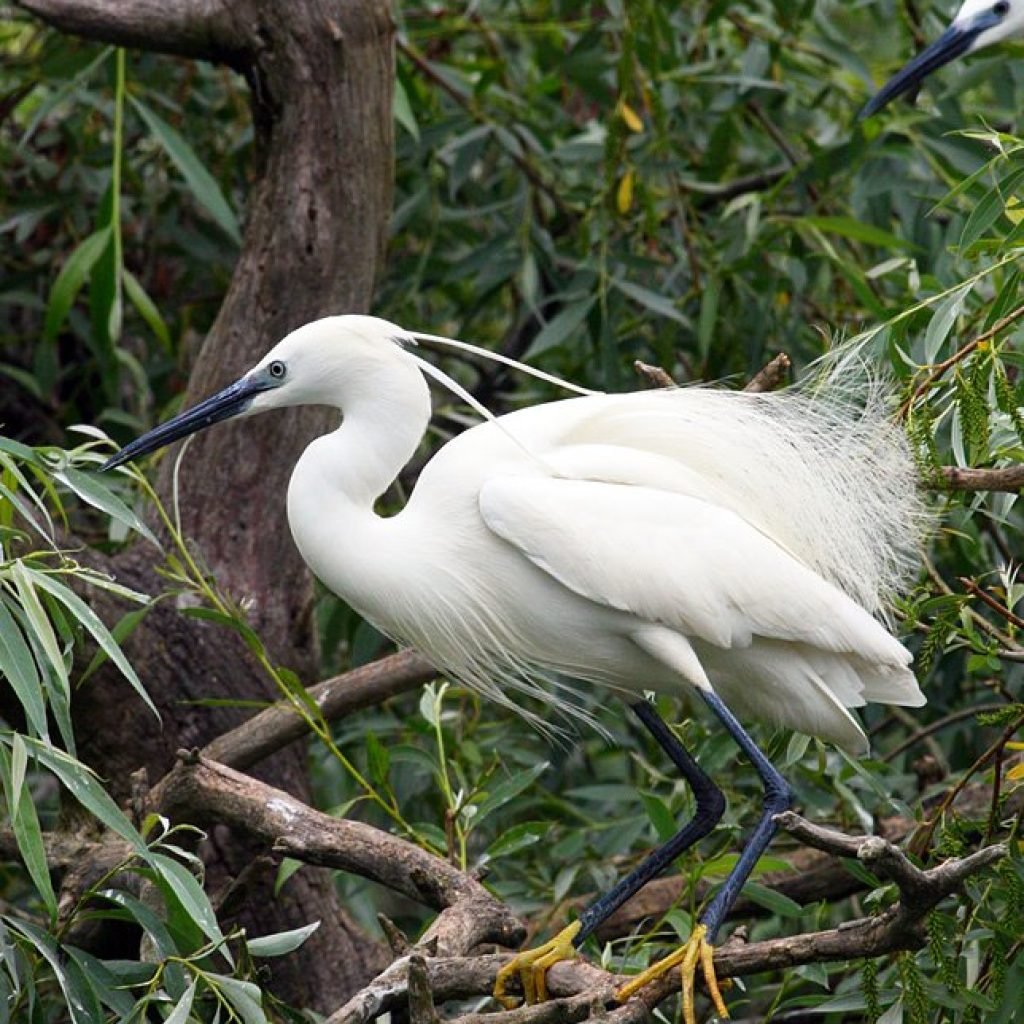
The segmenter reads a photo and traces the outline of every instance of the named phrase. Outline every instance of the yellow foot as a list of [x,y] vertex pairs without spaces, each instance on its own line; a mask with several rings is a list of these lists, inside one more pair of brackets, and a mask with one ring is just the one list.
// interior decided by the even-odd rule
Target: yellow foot
[[577,954],[573,941],[580,929],[580,922],[575,922],[567,927],[552,939],[537,948],[519,953],[507,964],[500,969],[496,977],[493,997],[507,1009],[513,1009],[518,1003],[517,998],[505,995],[506,987],[510,978],[518,974],[523,990],[526,1003],[531,1004],[547,1000],[546,971],[557,962],[574,959]]
[[713,965],[713,947],[705,938],[707,930],[703,924],[698,924],[685,944],[669,956],[653,965],[618,990],[615,995],[618,1001],[625,1002],[644,986],[662,976],[676,966],[680,966],[683,1002],[683,1017],[686,1024],[696,1024],[694,1001],[695,978],[699,963],[707,990],[719,1017],[728,1018],[729,1014],[722,997]]

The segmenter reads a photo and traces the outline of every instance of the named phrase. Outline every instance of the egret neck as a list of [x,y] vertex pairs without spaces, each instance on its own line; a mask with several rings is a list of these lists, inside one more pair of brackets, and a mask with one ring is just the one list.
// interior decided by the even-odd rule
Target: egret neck
[[[288,518],[295,543],[312,570],[328,587],[364,607],[362,579],[376,579],[379,588],[380,574],[395,552],[397,515],[389,518],[378,516],[373,506],[411,459],[426,432],[431,413],[430,393],[423,375],[411,361],[391,359],[386,366],[374,367],[373,388],[355,388],[332,404],[345,408],[339,428],[312,441],[301,455],[290,478],[287,497]],[[341,547],[351,553],[347,561],[337,557]],[[342,561],[346,569],[339,578]]]

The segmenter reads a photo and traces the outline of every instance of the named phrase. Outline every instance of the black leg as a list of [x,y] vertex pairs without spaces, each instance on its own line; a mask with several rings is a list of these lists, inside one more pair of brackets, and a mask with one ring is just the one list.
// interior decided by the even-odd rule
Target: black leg
[[695,816],[670,840],[654,852],[610,891],[587,907],[579,918],[580,930],[572,942],[577,947],[607,918],[651,879],[665,870],[677,856],[711,831],[724,813],[725,801],[722,792],[702,769],[669,729],[650,703],[641,701],[632,705],[632,709],[679,769],[693,790],[697,804]]
[[722,922],[776,831],[775,815],[790,808],[794,798],[792,789],[780,773],[769,761],[718,696],[711,691],[700,690],[702,697],[729,733],[752,762],[762,781],[764,788],[764,798],[762,816],[736,864],[701,916],[701,923],[705,925],[707,941],[712,943]]

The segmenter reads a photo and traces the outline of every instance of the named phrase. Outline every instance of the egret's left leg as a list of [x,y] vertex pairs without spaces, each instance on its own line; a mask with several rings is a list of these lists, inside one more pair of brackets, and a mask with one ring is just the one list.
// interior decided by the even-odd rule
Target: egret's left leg
[[645,985],[677,966],[681,969],[683,989],[683,1007],[685,1024],[695,1024],[696,1019],[693,1001],[695,976],[699,965],[717,1013],[726,1018],[728,1014],[720,994],[713,966],[713,943],[719,928],[777,829],[775,817],[792,806],[794,795],[788,783],[760,750],[732,713],[712,690],[701,689],[700,694],[722,724],[751,761],[764,786],[763,810],[757,826],[734,867],[701,916],[688,941],[676,952],[652,966],[617,991],[616,998],[623,1002]]
[[541,946],[518,954],[498,972],[494,990],[494,997],[508,1009],[518,1002],[505,994],[510,979],[519,976],[527,1003],[546,999],[545,976],[548,968],[560,961],[573,958],[582,942],[621,905],[649,881],[668,867],[676,857],[710,832],[724,813],[725,802],[721,791],[700,767],[659,716],[653,705],[643,700],[631,705],[634,712],[679,770],[694,792],[696,806],[694,816],[668,841],[652,853],[634,870],[603,896],[592,902],[583,912],[578,920]]

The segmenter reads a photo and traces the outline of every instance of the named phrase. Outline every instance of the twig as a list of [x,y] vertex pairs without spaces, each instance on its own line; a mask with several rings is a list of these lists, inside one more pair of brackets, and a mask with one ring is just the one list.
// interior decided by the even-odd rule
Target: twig
[[976,596],[1014,626],[1024,629],[1024,620],[1015,614],[985,591],[972,580],[966,577],[958,577],[960,581],[968,591]]
[[915,835],[911,843],[911,848],[916,852],[922,852],[927,849],[941,816],[947,811],[975,773],[981,770],[1003,747],[1024,724],[1024,715],[1020,715],[1008,725],[997,740],[973,763],[963,776],[944,798],[927,822],[923,823],[921,830]]
[[966,344],[945,360],[935,365],[927,377],[914,390],[912,394],[900,408],[900,416],[905,417],[917,399],[950,368],[963,360],[980,345],[994,337],[998,333],[1024,315],[1024,303],[1000,319],[974,339]]
[[[742,389],[749,393],[762,393],[776,389],[782,383],[792,364],[786,353],[779,353],[757,372]],[[677,382],[662,368],[637,360],[633,364],[634,369],[651,387],[660,388],[678,387]]]
[[657,388],[673,388],[678,386],[674,380],[665,370],[660,367],[648,364],[640,360],[634,360],[633,367],[636,373],[641,376],[650,387]]
[[1014,493],[1024,489],[1024,464],[1000,468],[983,468],[948,466],[941,467],[938,480],[928,483],[933,489],[955,491],[986,491]]
[[782,384],[792,365],[791,361],[786,353],[782,352],[770,360],[749,382],[743,390],[753,393],[761,393],[775,390]]
[[439,1024],[439,1019],[434,1007],[433,997],[430,989],[424,957],[419,953],[412,953],[408,959],[407,987],[408,991],[408,1017],[410,1024]]
[[[376,705],[393,696],[420,686],[434,678],[438,672],[420,655],[413,650],[405,650],[324,681],[310,688],[309,695],[317,704],[325,720],[335,721],[363,708]],[[218,737],[203,749],[202,757],[242,771],[309,732],[309,726],[290,702],[282,700],[262,711],[236,728]]]
[[949,725],[978,714],[1002,710],[1007,705],[992,703],[964,708],[940,718],[915,732],[886,753],[881,759],[885,762],[890,762],[911,747]]

